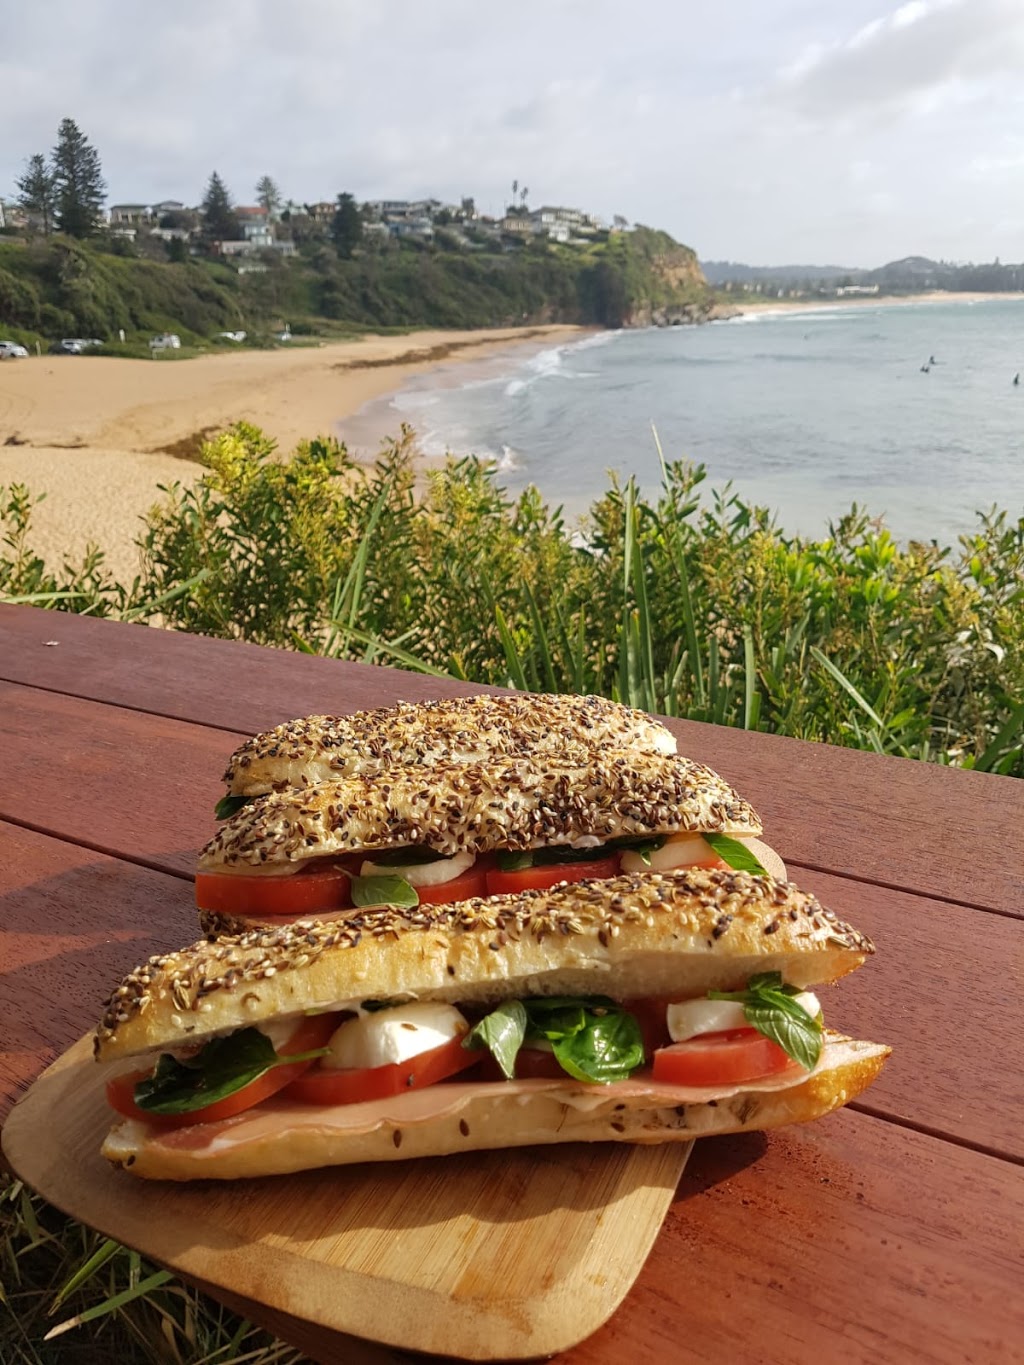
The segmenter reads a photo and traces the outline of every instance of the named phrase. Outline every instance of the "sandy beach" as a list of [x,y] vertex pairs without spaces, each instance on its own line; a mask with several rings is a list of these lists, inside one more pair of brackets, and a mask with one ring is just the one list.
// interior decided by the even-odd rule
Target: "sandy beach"
[[954,303],[966,304],[993,301],[1024,301],[1024,293],[958,292],[935,290],[911,295],[897,296],[873,295],[846,296],[839,298],[824,298],[816,300],[800,300],[774,299],[750,301],[737,297],[735,305],[741,315],[747,315],[782,312],[815,312],[823,309],[891,306],[895,307],[921,304]]
[[157,485],[195,480],[202,468],[189,458],[202,438],[240,419],[259,425],[287,452],[302,438],[334,433],[339,422],[373,399],[399,388],[413,374],[500,353],[511,348],[542,348],[583,335],[586,329],[561,325],[521,329],[419,332],[399,337],[371,337],[313,347],[212,355],[190,360],[127,360],[97,357],[43,357],[0,363],[0,487],[19,481],[46,498],[34,512],[31,547],[51,565],[78,561],[89,542],[99,543],[115,576],[128,582],[138,570],[139,519],[160,495]]

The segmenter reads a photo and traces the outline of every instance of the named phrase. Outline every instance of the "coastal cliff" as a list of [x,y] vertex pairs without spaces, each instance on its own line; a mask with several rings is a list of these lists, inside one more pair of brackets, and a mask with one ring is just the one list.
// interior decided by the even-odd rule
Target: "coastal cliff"
[[677,242],[667,233],[638,225],[632,232],[615,235],[604,246],[605,268],[618,277],[619,291],[609,315],[602,320],[608,325],[632,328],[691,324],[706,321],[712,315],[715,301],[693,250]]

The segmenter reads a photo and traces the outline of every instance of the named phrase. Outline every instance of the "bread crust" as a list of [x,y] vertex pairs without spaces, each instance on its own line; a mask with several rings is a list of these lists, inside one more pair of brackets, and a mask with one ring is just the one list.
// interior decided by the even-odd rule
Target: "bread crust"
[[231,795],[253,795],[377,772],[396,766],[431,765],[442,761],[469,763],[503,755],[520,757],[545,752],[582,756],[593,749],[616,748],[674,754],[677,744],[670,732],[644,713],[599,697],[518,693],[505,696],[482,695],[420,703],[404,703],[342,716],[318,715],[292,720],[245,742],[230,758],[224,777]]
[[386,775],[361,775],[303,790],[290,790],[261,797],[227,821],[199,854],[200,871],[239,870],[361,850],[426,845],[440,853],[531,848],[677,831],[756,835],[762,831],[758,814],[715,771],[684,757],[610,750],[580,761],[547,755],[497,759],[471,764],[442,763],[426,771],[422,766],[389,769]]
[[406,909],[383,907],[354,912],[346,919],[323,925],[307,921],[211,942],[204,940],[180,952],[155,957],[126,977],[110,998],[95,1037],[100,1061],[194,1041],[258,1022],[370,999],[415,998],[486,1005],[513,997],[599,993],[621,1000],[659,996],[681,999],[743,985],[755,971],[782,971],[786,980],[802,988],[837,979],[859,966],[873,949],[869,940],[792,884],[739,872],[689,868],[565,884],[548,890]]
[[720,1099],[666,1106],[663,1098],[653,1096],[622,1100],[610,1092],[605,1100],[599,1093],[583,1109],[567,1101],[582,1090],[578,1082],[528,1095],[507,1092],[495,1081],[449,1113],[405,1125],[400,1117],[384,1117],[362,1132],[335,1131],[310,1121],[291,1131],[283,1127],[243,1146],[194,1150],[163,1145],[146,1126],[129,1121],[116,1124],[101,1149],[109,1160],[143,1178],[175,1180],[240,1178],[282,1174],[324,1166],[445,1155],[468,1151],[581,1141],[656,1143],[770,1128],[816,1119],[853,1099],[875,1080],[890,1050],[882,1045],[832,1038],[814,1072],[783,1089],[764,1090],[754,1084]]

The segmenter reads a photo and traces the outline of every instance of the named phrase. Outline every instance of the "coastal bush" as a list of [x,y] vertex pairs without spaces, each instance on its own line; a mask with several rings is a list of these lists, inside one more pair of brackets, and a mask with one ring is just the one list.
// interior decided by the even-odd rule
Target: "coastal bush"
[[669,462],[655,496],[615,479],[579,525],[571,525],[531,487],[514,499],[501,488],[494,466],[467,457],[416,475],[410,431],[386,446],[372,466],[357,466],[334,440],[306,441],[286,460],[257,429],[241,424],[202,447],[206,473],[188,489],[173,484],[150,514],[142,541],[144,572],[132,586],[106,583],[100,557],[53,574],[28,552],[27,493],[18,489],[1,504],[7,559],[0,558],[0,594],[63,608],[155,618],[174,628],[343,657],[377,660],[481,682],[535,690],[596,692],[661,713],[1024,776],[1024,520],[989,511],[955,550],[917,541],[904,546],[856,506],[818,540],[786,535],[765,509],[745,503],[728,488],[706,493],[704,467]]

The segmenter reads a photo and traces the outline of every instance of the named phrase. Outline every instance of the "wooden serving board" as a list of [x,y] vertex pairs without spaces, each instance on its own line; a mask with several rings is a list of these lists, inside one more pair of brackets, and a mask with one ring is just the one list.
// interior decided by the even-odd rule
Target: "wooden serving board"
[[612,1315],[638,1275],[672,1199],[693,1143],[649,1146],[582,1144],[463,1154],[447,1158],[327,1169],[259,1180],[181,1184],[146,1182],[111,1168],[98,1151],[111,1119],[103,1093],[103,1073],[91,1059],[91,1036],[82,1039],[42,1074],[13,1110],[3,1130],[3,1151],[17,1175],[63,1211],[183,1275],[325,1328],[401,1348],[475,1360],[520,1359],[552,1354],[582,1341]]

